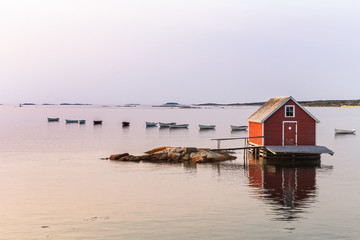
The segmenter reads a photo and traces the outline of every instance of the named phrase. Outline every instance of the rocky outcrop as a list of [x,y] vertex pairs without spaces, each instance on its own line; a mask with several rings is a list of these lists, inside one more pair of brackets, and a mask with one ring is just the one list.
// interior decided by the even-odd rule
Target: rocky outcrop
[[121,154],[115,154],[110,156],[109,159],[112,160],[118,160],[124,157],[129,156],[129,154],[128,153],[125,153]]
[[162,162],[179,163],[183,162],[194,163],[208,163],[224,161],[233,160],[237,158],[233,156],[226,151],[220,151],[190,147],[180,148],[182,147],[159,147],[146,152],[146,155],[138,156],[130,155],[127,153],[110,155],[110,160],[125,161],[130,161],[137,162],[141,161],[148,162]]

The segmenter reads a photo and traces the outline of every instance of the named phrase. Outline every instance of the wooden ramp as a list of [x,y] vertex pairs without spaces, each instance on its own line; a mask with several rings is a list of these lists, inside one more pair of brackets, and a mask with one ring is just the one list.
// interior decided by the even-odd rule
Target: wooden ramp
[[319,154],[326,153],[332,155],[335,153],[326,147],[322,146],[265,146],[266,149],[270,152],[275,155],[277,155],[282,154],[280,155],[287,154]]

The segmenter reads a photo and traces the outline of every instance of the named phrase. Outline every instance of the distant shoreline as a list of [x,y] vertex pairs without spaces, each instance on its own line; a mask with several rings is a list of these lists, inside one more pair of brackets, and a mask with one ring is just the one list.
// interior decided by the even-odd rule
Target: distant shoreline
[[[164,104],[160,105],[142,104],[133,104],[115,105],[118,107],[134,107],[142,105],[148,105],[154,107],[187,108],[213,107],[223,107],[246,106],[260,106],[266,103],[264,102],[249,102],[245,103],[231,103],[227,104],[215,103],[190,104]],[[360,107],[360,99],[355,100],[324,100],[302,101],[297,101],[304,106],[311,107]],[[23,106],[42,105],[48,105],[71,106],[84,106],[99,105],[95,104],[71,103],[66,103],[54,104],[48,103],[38,104],[25,102],[20,104]],[[98,104],[101,105],[103,104]]]
[[[324,100],[304,101],[297,101],[304,106],[315,107],[347,107],[345,106],[354,107],[360,107],[360,99],[356,99],[358,100]],[[199,104],[195,104],[195,106],[260,106],[266,103],[264,102],[253,102],[251,103],[241,103],[223,104],[211,103]]]

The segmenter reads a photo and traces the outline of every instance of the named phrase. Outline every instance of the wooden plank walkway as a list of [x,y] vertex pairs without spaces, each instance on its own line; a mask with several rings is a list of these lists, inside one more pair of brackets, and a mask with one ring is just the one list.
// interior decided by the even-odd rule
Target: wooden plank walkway
[[265,146],[260,146],[261,145],[257,146],[249,146],[239,147],[235,148],[237,147],[231,148],[220,148],[210,149],[213,151],[225,151],[240,150],[254,149],[257,148],[262,148]]
[[248,137],[230,138],[222,138],[210,139],[212,140],[216,140],[217,142],[217,150],[222,150],[220,147],[221,141],[234,140],[244,140],[244,145],[246,146],[235,148],[228,148],[223,150],[237,150],[247,149],[251,149],[255,148],[253,146],[249,146],[249,139],[252,138],[264,138],[264,136],[257,136],[255,137]]

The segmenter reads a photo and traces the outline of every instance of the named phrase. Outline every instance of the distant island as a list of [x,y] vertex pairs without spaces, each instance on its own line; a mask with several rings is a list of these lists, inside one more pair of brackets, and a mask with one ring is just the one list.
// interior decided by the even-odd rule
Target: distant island
[[[324,100],[304,101],[297,101],[304,106],[313,107],[343,107],[347,106],[352,107],[360,107],[360,99],[356,99],[358,100]],[[240,103],[224,104],[210,103],[198,104],[194,104],[197,106],[221,106],[219,107],[226,106],[260,106],[266,103],[264,102],[253,102],[249,103]]]
[[81,105],[91,105],[93,104],[89,104],[75,103],[61,103],[60,105],[64,106],[68,106],[68,105],[73,106],[76,105],[74,106]]

